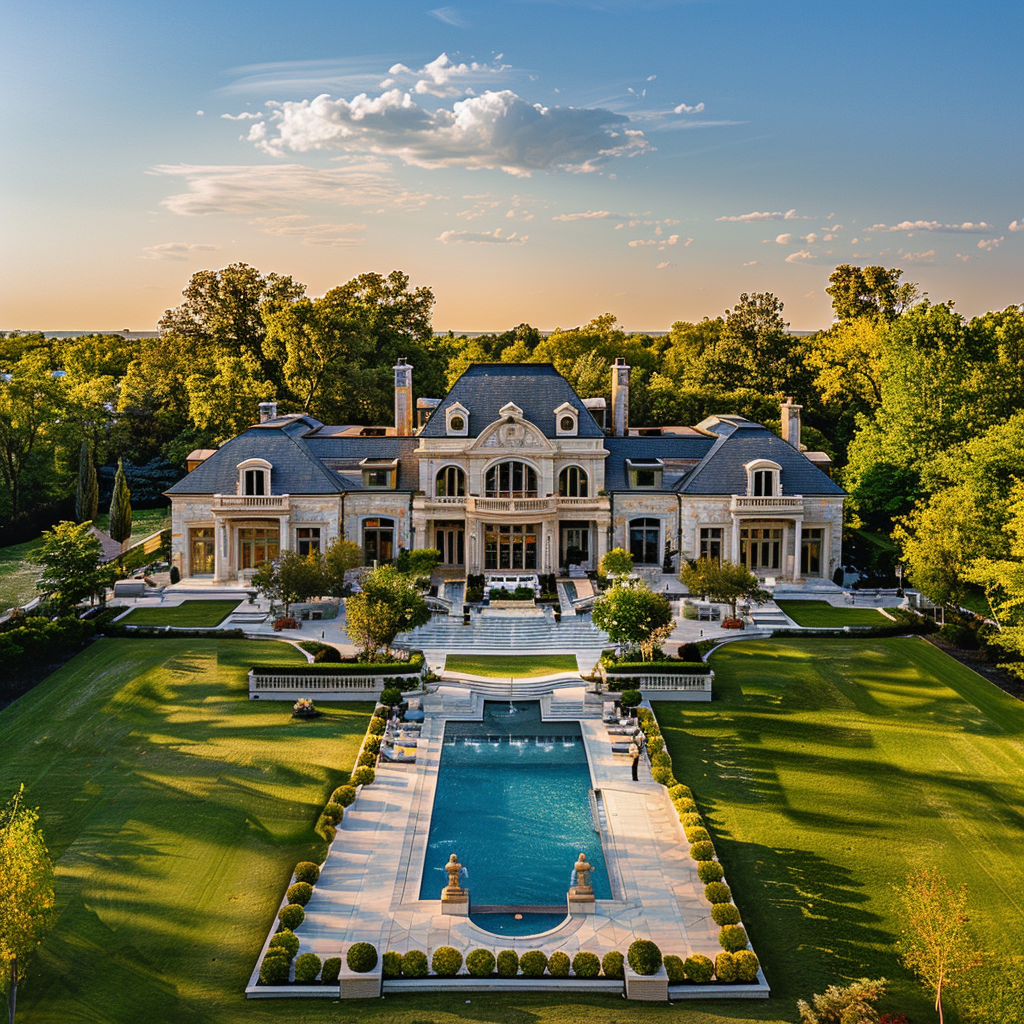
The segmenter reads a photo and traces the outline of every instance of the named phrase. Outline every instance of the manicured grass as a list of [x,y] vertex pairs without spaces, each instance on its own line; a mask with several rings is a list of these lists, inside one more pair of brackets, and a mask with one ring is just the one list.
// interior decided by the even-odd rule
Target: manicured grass
[[187,600],[176,606],[165,606],[136,608],[119,622],[136,626],[170,626],[204,628],[211,628],[218,625],[239,606],[240,602],[236,600]]
[[[133,544],[137,543],[155,532],[170,528],[172,520],[170,506],[153,509],[133,509],[132,524],[132,533],[128,543]],[[105,512],[97,516],[95,525],[106,533],[109,526],[109,514]]]
[[0,548],[0,612],[27,603],[38,595],[35,584],[41,573],[39,565],[30,559],[29,555],[41,547],[42,538],[24,543]]
[[824,601],[798,600],[780,600],[776,602],[781,610],[799,625],[807,627],[879,626],[892,623],[876,609],[867,607],[836,607]]
[[985,946],[1024,954],[1020,923],[1024,903],[1024,706],[921,639],[807,639],[733,642],[714,654],[715,700],[709,704],[657,703],[655,707],[679,781],[692,786],[768,979],[783,1007],[840,979],[884,975],[892,984],[884,1006],[921,1022],[936,1019],[928,998],[899,964],[892,948],[901,928],[892,889],[912,871],[936,865],[954,885],[967,884],[974,930]]
[[498,678],[525,678],[563,673],[578,673],[577,659],[572,655],[494,656],[448,655],[445,664],[446,670],[480,676]]
[[371,709],[369,704],[325,704],[323,717],[309,722],[292,719],[288,703],[247,700],[246,670],[255,661],[297,665],[302,655],[289,645],[269,642],[103,639],[0,714],[0,793],[8,794],[24,781],[56,862],[60,919],[45,941],[19,996],[18,1021],[190,1022],[252,1019],[241,993],[296,861],[322,858],[324,845],[312,828],[326,798],[351,767]]

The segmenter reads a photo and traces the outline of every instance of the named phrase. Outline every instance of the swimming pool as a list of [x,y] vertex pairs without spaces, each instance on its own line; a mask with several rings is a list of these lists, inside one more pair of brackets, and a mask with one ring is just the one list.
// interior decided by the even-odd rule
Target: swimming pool
[[[612,897],[600,836],[592,813],[590,772],[578,722],[542,722],[538,702],[518,702],[512,715],[508,703],[486,702],[482,722],[447,722],[443,743],[419,898],[437,900],[447,880],[444,865],[453,852],[468,871],[463,881],[470,891],[475,922],[500,934],[532,934],[552,927],[565,916],[566,896],[577,856],[582,850],[594,868],[591,880],[597,900]],[[524,913],[524,922],[514,922],[514,913]]]

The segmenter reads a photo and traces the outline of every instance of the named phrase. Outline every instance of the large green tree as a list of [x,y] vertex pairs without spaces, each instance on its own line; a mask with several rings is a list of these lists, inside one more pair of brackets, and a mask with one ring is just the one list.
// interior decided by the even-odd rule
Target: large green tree
[[429,621],[429,610],[414,581],[392,566],[381,566],[364,574],[360,582],[362,592],[346,600],[346,630],[364,658],[372,661],[387,653],[396,636],[401,632],[410,630]]
[[670,602],[664,595],[656,593],[642,580],[619,581],[596,600],[593,607],[592,620],[595,625],[607,633],[611,641],[629,651],[635,648],[641,649],[646,661],[650,656],[650,649],[644,646],[653,634],[658,634],[664,640],[663,629],[673,622]]
[[43,543],[38,556],[43,573],[36,586],[40,591],[53,594],[61,607],[67,609],[103,590],[113,582],[114,570],[101,564],[102,546],[99,539],[92,531],[92,524],[88,521],[81,523],[63,521],[43,533]]
[[922,297],[917,284],[908,283],[900,284],[903,271],[897,268],[886,268],[879,266],[859,267],[847,264],[838,266],[830,276],[826,292],[831,296],[834,314],[840,323],[863,317],[893,320]]

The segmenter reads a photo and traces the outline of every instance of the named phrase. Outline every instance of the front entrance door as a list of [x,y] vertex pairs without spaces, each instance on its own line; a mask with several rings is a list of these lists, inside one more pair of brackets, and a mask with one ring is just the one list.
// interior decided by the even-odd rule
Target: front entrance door
[[588,563],[590,559],[589,544],[589,526],[563,525],[561,529],[561,565],[566,566]]
[[801,575],[806,576],[821,576],[821,560],[823,529],[807,529],[803,531],[801,547]]
[[440,525],[436,531],[436,547],[441,556],[440,563],[446,566],[461,566],[465,565],[464,542],[464,529],[463,524],[457,525]]
[[535,525],[516,526],[510,525],[488,525],[485,530],[485,570],[513,569],[537,570],[537,534]]
[[211,527],[205,528],[194,528],[190,530],[190,575],[213,575],[215,568],[215,530]]

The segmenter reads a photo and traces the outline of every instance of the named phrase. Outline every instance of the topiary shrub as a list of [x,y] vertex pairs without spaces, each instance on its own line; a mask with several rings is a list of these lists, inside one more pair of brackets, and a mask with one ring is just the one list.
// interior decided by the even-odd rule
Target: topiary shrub
[[262,985],[280,985],[288,983],[290,976],[291,960],[285,956],[274,953],[281,947],[270,947],[261,965],[259,978]]
[[295,970],[294,979],[297,984],[311,984],[315,982],[321,971],[322,962],[316,954],[311,952],[300,955],[295,961]]
[[372,735],[366,737],[364,744],[364,752],[367,751],[378,754],[381,746],[381,737]]
[[693,844],[700,842],[711,842],[711,837],[707,830],[702,826],[692,826],[689,828],[684,828],[684,832],[689,842]]
[[603,956],[602,961],[602,970],[605,977],[611,979],[624,979],[624,957],[619,951],[610,951]]
[[699,812],[695,803],[691,798],[683,797],[672,801],[681,820],[684,815],[694,815]]
[[735,905],[730,902],[715,903],[712,907],[712,918],[716,924],[722,926],[739,924],[740,920],[740,914]]
[[358,760],[359,767],[368,767],[372,770],[376,764],[377,758],[377,752],[364,748],[360,754]]
[[375,778],[375,772],[373,768],[368,766],[359,766],[352,774],[352,782],[353,786],[369,785],[373,783]]
[[676,785],[677,783],[671,767],[660,765],[652,768],[652,777],[654,781],[662,785],[669,787]]
[[759,960],[751,950],[742,950],[733,954],[737,975],[737,981],[745,983],[756,983],[759,967]]
[[731,903],[731,888],[723,882],[715,881],[705,885],[704,894],[706,900],[712,904]]
[[286,895],[289,904],[293,904],[303,907],[309,902],[313,892],[313,888],[309,883],[303,882],[296,882],[288,888]]
[[402,973],[403,977],[412,978],[425,978],[428,974],[428,960],[426,954],[419,950],[410,950],[402,956],[401,965]]
[[489,949],[478,948],[469,953],[466,958],[466,965],[469,975],[478,978],[490,977],[494,971],[496,959]]
[[642,702],[642,695],[639,690],[633,689],[623,690],[620,696],[620,705],[624,708],[635,708]]
[[719,933],[719,942],[723,949],[729,952],[737,952],[746,948],[747,944],[747,936],[744,928],[738,925],[727,925],[722,927]]
[[337,648],[330,646],[323,646],[314,656],[314,663],[338,664],[342,661],[341,655]]
[[713,844],[709,841],[703,841],[692,844],[690,852],[691,858],[695,861],[709,861],[715,858],[715,850]]
[[270,948],[277,948],[283,950],[289,961],[295,957],[300,946],[299,940],[295,934],[286,928],[274,934],[270,941]]
[[322,813],[324,817],[332,824],[336,826],[342,821],[344,813],[344,806],[333,802],[327,803]]
[[368,728],[368,732],[372,735],[379,736],[385,732],[386,728],[386,721],[381,718],[371,718]]
[[384,707],[378,707],[373,710],[372,717],[374,719],[380,719],[387,720],[391,713],[390,708]]
[[434,951],[431,962],[433,972],[440,977],[454,977],[462,967],[463,960],[462,953],[458,950],[450,946],[441,946]]
[[356,942],[349,947],[346,956],[347,967],[355,973],[368,973],[374,970],[378,962],[378,954],[374,946],[368,942]]
[[733,954],[728,952],[722,952],[717,955],[715,959],[715,974],[718,981],[724,983],[730,983],[737,980],[738,974]]
[[[648,739],[647,745],[648,753],[652,760],[652,763],[671,766],[672,762],[671,757],[665,749],[664,741],[660,734],[652,734]],[[655,762],[655,758],[660,759]]]
[[705,827],[701,816],[697,813],[689,813],[680,816],[680,821],[683,827],[685,833],[688,828],[697,827]]
[[698,954],[687,958],[683,964],[687,979],[696,984],[709,984],[714,972],[714,964],[708,957]]
[[682,984],[685,980],[685,972],[683,960],[679,957],[671,954],[664,957],[664,964],[668,978],[670,984]]
[[547,956],[542,951],[536,950],[532,950],[522,955],[520,959],[520,968],[524,976],[534,978],[538,978],[544,975],[548,962]]
[[325,960],[321,971],[321,982],[326,985],[330,985],[337,984],[339,979],[341,967],[341,957],[333,957]]
[[320,869],[316,864],[307,861],[301,862],[296,865],[294,873],[297,881],[306,882],[314,886],[319,879]]
[[303,923],[305,915],[303,907],[296,904],[288,904],[279,911],[278,918],[283,927],[293,931]]
[[380,704],[388,708],[393,708],[402,702],[403,698],[401,689],[397,687],[387,687],[382,692],[379,699]]
[[678,657],[680,661],[691,663],[697,663],[703,661],[700,649],[696,643],[688,642],[680,646],[678,653]]
[[682,784],[678,784],[669,790],[669,796],[673,801],[685,798],[692,800],[693,796],[692,791],[686,786]]
[[657,974],[662,965],[662,955],[660,949],[653,941],[638,939],[631,944],[628,951],[627,958],[630,968],[638,974],[647,976]]
[[333,843],[336,837],[336,830],[335,826],[329,823],[326,819],[322,819],[322,823],[319,829],[319,831],[329,845],[329,844]]
[[651,756],[651,762],[653,767],[666,767],[671,768],[672,762],[670,755],[665,751],[653,752],[650,743],[648,749]]
[[698,862],[697,870],[699,879],[706,884],[716,881],[720,881],[724,875],[724,870],[722,866],[718,861],[710,860]]
[[353,802],[356,796],[356,791],[353,785],[345,785],[337,788],[331,796],[331,802],[336,803],[344,807],[350,806]]
[[575,977],[589,979],[598,977],[601,969],[601,962],[597,955],[588,951],[578,951],[572,959],[572,969]]
[[394,979],[401,977],[402,967],[402,955],[395,951],[386,951],[382,957],[382,974],[384,979]]
[[513,950],[504,950],[498,953],[496,960],[496,966],[497,972],[500,977],[507,978],[516,977],[519,970],[519,955]]
[[569,976],[571,962],[568,955],[560,951],[556,951],[551,954],[548,961],[548,971],[550,976],[564,978]]

